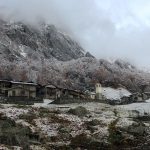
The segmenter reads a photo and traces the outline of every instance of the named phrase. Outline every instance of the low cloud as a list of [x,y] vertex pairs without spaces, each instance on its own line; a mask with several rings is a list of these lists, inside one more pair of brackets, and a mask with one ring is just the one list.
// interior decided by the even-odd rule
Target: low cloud
[[29,22],[35,24],[42,20],[47,23],[54,24],[62,30],[66,32],[76,39],[87,51],[89,51],[98,58],[108,58],[110,57],[127,59],[135,63],[140,66],[150,67],[150,58],[149,60],[150,52],[150,41],[149,43],[150,35],[150,24],[149,19],[150,13],[149,9],[150,3],[146,0],[141,1],[139,0],[132,1],[128,0],[12,0],[0,0],[0,15],[10,20],[24,21]]

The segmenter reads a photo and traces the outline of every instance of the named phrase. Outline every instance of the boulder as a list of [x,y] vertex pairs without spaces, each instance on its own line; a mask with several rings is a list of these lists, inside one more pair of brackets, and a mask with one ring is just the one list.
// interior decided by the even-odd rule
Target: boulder
[[146,134],[147,130],[147,128],[144,124],[140,122],[139,123],[135,122],[137,123],[134,123],[130,126],[128,127],[127,132],[128,132],[134,135],[138,135],[142,136]]

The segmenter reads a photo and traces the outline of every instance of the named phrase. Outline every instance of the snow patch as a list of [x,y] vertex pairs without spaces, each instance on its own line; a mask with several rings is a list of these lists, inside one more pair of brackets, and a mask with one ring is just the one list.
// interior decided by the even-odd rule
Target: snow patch
[[0,113],[2,113],[8,117],[14,120],[18,118],[21,114],[27,114],[28,112],[28,110],[26,109],[20,109],[13,107],[7,107],[9,108],[1,109],[0,108]]
[[54,101],[55,100],[45,99],[44,98],[43,103],[34,103],[33,107],[48,107],[50,103]]
[[20,53],[23,57],[25,57],[27,56],[27,53],[26,53],[24,48],[22,45],[20,47],[19,45]]
[[47,118],[42,118],[44,119],[35,119],[36,124],[38,128],[40,128],[41,131],[48,136],[52,137],[53,136],[57,136],[58,132],[57,130],[60,125],[57,123],[53,123],[49,122]]
[[119,121],[117,123],[117,127],[126,127],[130,126],[135,122],[132,120],[127,119],[129,118],[119,118]]
[[137,111],[138,111],[140,115],[144,115],[144,113],[150,114],[150,103],[134,103],[126,105],[118,106],[118,108],[130,111],[134,111],[132,110]]

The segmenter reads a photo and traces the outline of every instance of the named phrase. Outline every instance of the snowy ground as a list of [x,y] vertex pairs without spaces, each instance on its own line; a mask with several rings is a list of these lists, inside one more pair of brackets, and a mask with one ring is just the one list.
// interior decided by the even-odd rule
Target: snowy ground
[[[43,104],[38,103],[33,106],[34,107],[42,107],[54,109],[61,109],[63,111],[71,109],[69,108],[74,108],[78,106],[82,106],[86,108],[92,112],[101,112],[101,110],[107,110],[109,108],[110,111],[114,111],[112,110],[117,109],[120,113],[123,116],[127,116],[131,115],[132,110],[133,111],[137,111],[142,115],[144,115],[144,113],[150,114],[150,99],[145,102],[141,103],[134,103],[125,105],[111,106],[106,104],[100,103],[90,102],[92,103],[85,103],[77,104],[79,103],[68,104],[64,104],[60,105],[50,104],[53,100],[51,100],[45,99]],[[115,101],[115,98],[119,98],[120,94],[120,91],[125,96],[129,96],[130,94],[131,93],[124,89],[121,90],[115,90],[111,88],[107,88],[107,89],[108,90],[104,89],[105,93],[108,97],[114,98]],[[135,115],[134,113],[133,115]]]
[[[139,111],[142,115],[145,112],[149,113],[150,109],[150,100],[147,100],[147,103],[137,103],[126,105],[113,106],[108,104],[98,103],[95,102],[78,104],[79,103],[67,104],[60,105],[50,104],[51,100],[44,99],[44,103],[38,103],[28,107],[23,108],[13,105],[1,105],[0,113],[1,113],[12,119],[16,121],[17,124],[21,124],[30,128],[31,128],[32,132],[36,132],[37,131],[49,138],[54,137],[58,138],[58,141],[50,144],[56,144],[57,146],[59,142],[61,142],[68,143],[70,139],[68,139],[65,135],[69,135],[73,138],[80,134],[85,133],[89,136],[93,137],[94,136],[103,142],[107,142],[108,137],[109,135],[109,131],[108,129],[110,124],[114,121],[118,119],[116,126],[122,128],[126,129],[130,126],[136,122],[131,118],[135,115],[137,115],[134,110],[135,110]],[[69,114],[68,111],[69,109],[79,107],[77,106],[82,106],[87,109],[90,113],[86,115],[83,117],[79,117],[76,115]],[[21,118],[20,120],[19,116],[22,114],[27,115],[25,114],[30,114],[30,112],[34,112],[32,113],[38,116],[38,117],[34,119],[34,117],[31,123],[27,120]],[[87,128],[86,123],[91,121],[95,119],[101,122],[100,123],[91,128],[93,131]],[[43,110],[42,114],[38,115],[40,111],[41,111],[41,106]],[[66,131],[63,135],[60,131],[62,127],[62,131]],[[46,108],[46,110],[44,109],[43,108]]]
[[139,115],[144,115],[144,113],[150,114],[150,100],[145,101],[147,102],[141,103],[134,103],[126,105],[116,106],[118,109],[122,110],[131,111],[135,110],[139,112],[141,114]]
[[2,106],[4,106],[4,107],[0,109],[0,113],[2,113],[8,117],[12,119],[16,119],[22,114],[27,114],[29,110],[24,108],[25,109],[19,108],[15,108],[14,106],[10,105],[6,105],[8,104]]
[[36,103],[35,102],[34,107],[47,107],[49,103],[50,104],[53,100],[46,99],[45,98],[43,103]]

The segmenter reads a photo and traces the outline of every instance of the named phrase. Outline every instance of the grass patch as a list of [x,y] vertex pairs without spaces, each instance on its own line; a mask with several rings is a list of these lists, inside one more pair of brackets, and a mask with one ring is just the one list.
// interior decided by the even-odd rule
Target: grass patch
[[20,109],[26,109],[30,108],[30,106],[17,104],[18,105],[13,105],[12,107]]
[[39,117],[48,117],[52,115],[50,114],[60,114],[60,111],[58,110],[52,110],[45,108],[41,107],[41,109],[40,107],[38,111],[39,113]]

